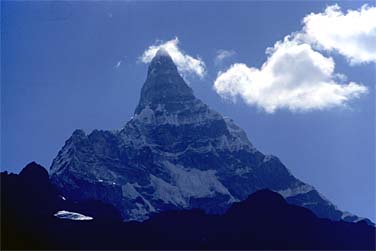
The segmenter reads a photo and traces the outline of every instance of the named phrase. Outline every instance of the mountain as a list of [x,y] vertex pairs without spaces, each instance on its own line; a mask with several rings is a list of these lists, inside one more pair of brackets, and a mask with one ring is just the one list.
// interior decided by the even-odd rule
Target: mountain
[[16,215],[21,221],[26,220],[26,218],[41,219],[52,216],[58,213],[62,214],[64,210],[73,211],[73,216],[76,211],[84,214],[88,214],[94,217],[98,220],[114,221],[122,219],[116,209],[112,206],[99,201],[90,199],[77,202],[69,200],[63,196],[50,181],[47,170],[43,167],[35,162],[31,162],[23,168],[19,175],[5,172],[1,172],[1,218],[3,222]]
[[376,228],[363,221],[356,223],[317,218],[311,211],[305,208],[288,204],[282,196],[269,190],[260,190],[247,197],[244,201],[233,203],[223,215],[207,214],[201,209],[165,211],[151,215],[149,219],[142,222],[123,222],[121,217],[113,207],[97,201],[85,201],[77,203],[61,196],[46,177],[47,170],[35,163],[31,163],[18,175],[14,174],[0,173],[1,183],[1,249],[7,250],[14,249],[74,250],[81,249],[91,250],[142,249],[152,250],[175,249],[184,250],[217,249],[306,249],[375,250]]
[[208,213],[223,214],[232,203],[245,200],[248,196],[258,190],[268,188],[282,195],[289,203],[305,207],[313,211],[318,217],[339,220],[360,221],[358,217],[340,211],[314,188],[293,176],[277,157],[263,154],[252,145],[244,131],[231,120],[211,109],[194,95],[192,90],[180,75],[175,64],[166,51],[159,50],[149,66],[146,80],[142,88],[140,100],[133,117],[123,128],[113,131],[95,130],[87,135],[81,130],[76,130],[67,141],[54,160],[50,169],[50,178],[64,196],[72,200],[80,201],[90,199],[98,200],[115,206],[125,220],[145,220],[152,214],[163,211],[199,208]]

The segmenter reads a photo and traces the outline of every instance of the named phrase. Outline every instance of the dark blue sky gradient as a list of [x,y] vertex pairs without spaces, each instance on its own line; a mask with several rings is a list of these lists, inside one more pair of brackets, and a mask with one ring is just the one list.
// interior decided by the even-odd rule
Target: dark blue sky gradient
[[[347,74],[349,80],[364,84],[369,88],[369,93],[350,103],[350,107],[303,113],[292,113],[288,111],[278,111],[274,114],[267,114],[240,101],[234,104],[222,100],[212,89],[213,82],[219,70],[224,70],[226,65],[217,68],[213,62],[217,49],[235,50],[238,54],[227,63],[241,62],[259,68],[266,59],[265,49],[292,32],[300,30],[302,18],[311,12],[320,12],[333,2],[239,2],[235,3],[225,2],[200,3],[196,2],[144,2],[138,3],[116,2],[7,2],[1,1],[1,12],[1,169],[17,172],[29,162],[35,160],[48,168],[60,148],[76,128],[84,129],[88,133],[95,129],[116,129],[122,127],[132,115],[137,104],[141,87],[146,77],[147,66],[137,61],[142,52],[157,39],[168,40],[178,36],[183,50],[193,56],[199,55],[206,63],[208,72],[204,79],[189,78],[190,84],[199,98],[224,115],[232,118],[245,129],[252,143],[263,152],[277,155],[295,175],[315,187],[341,209],[375,220],[375,87],[375,64],[350,66],[342,56],[332,53],[336,63],[336,72]],[[362,1],[347,1],[338,3],[344,9],[361,7]],[[119,60],[124,60],[119,68],[114,67]]]

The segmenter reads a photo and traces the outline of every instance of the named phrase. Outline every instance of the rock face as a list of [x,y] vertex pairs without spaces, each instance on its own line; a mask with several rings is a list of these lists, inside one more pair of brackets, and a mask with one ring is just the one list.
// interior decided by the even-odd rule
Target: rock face
[[[54,160],[50,170],[50,178],[65,197],[75,200],[95,199],[114,205],[121,213],[125,220],[144,220],[154,213],[171,209],[183,209],[200,208],[209,213],[223,213],[233,202],[242,201],[259,189],[268,188],[281,194],[288,202],[308,208],[320,217],[338,220],[346,216],[321,195],[311,186],[304,183],[292,175],[277,157],[262,154],[249,141],[245,132],[231,120],[223,117],[194,96],[192,90],[179,74],[177,68],[169,55],[164,51],[159,51],[150,64],[146,81],[141,91],[141,96],[133,118],[119,131],[103,131],[95,130],[88,135],[77,129],[67,141]],[[348,219],[357,220],[352,214]]]

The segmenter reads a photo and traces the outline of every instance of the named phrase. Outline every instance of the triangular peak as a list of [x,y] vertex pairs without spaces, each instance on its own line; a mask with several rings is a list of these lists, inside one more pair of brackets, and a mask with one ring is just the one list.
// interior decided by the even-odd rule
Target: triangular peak
[[177,67],[168,52],[164,48],[160,48],[156,53],[149,66],[147,78],[142,88],[141,93],[140,100],[134,114],[137,114],[148,105],[166,104],[177,103],[189,99],[195,99],[192,89],[187,85],[182,77],[179,73]]

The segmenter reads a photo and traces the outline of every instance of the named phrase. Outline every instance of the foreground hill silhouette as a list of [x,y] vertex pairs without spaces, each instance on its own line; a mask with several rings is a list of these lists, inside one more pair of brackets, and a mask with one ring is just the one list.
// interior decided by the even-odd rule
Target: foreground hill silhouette
[[[1,173],[1,249],[334,249],[375,250],[375,227],[369,225],[364,221],[353,223],[318,218],[309,210],[305,208],[288,204],[282,196],[269,190],[260,190],[251,195],[244,201],[232,204],[224,215],[207,215],[203,210],[195,210],[165,211],[158,214],[152,215],[150,219],[143,222],[123,222],[120,215],[115,208],[97,201],[82,201],[77,203],[61,197],[49,180],[47,171],[39,165],[33,162],[28,165],[18,174]],[[87,221],[76,221],[59,219],[53,215],[60,210],[66,210],[90,216],[95,219]]]

